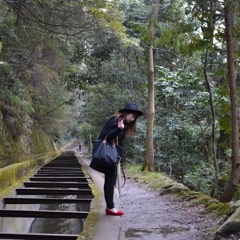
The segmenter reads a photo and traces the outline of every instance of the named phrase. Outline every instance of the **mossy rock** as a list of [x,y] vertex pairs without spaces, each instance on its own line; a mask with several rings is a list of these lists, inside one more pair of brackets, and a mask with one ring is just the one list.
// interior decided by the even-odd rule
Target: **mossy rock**
[[160,189],[164,187],[165,185],[165,183],[161,181],[156,181],[149,183],[148,186],[151,187],[151,188],[157,190],[155,189]]
[[206,208],[210,206],[211,205],[215,204],[219,204],[220,202],[216,199],[211,198],[210,200],[206,202],[205,206]]
[[227,216],[231,216],[236,210],[236,209],[240,207],[240,200],[239,200],[235,202],[230,206],[230,207],[227,213],[226,214]]
[[227,213],[227,212],[229,209],[230,205],[226,203],[222,203],[216,200],[212,201],[209,202],[211,203],[207,206],[205,206],[205,212],[216,213],[218,217],[219,216],[222,216]]
[[176,196],[182,200],[189,201],[197,198],[201,195],[203,195],[199,192],[193,191],[183,191],[181,192]]
[[228,212],[230,208],[230,204],[228,203],[222,203],[222,204],[218,210],[218,216],[222,216]]
[[168,189],[174,186],[173,182],[172,184],[167,185],[162,188],[164,189]]
[[240,200],[239,200],[235,202],[234,202],[232,206],[232,207],[236,207],[236,208],[240,207]]
[[203,205],[205,206],[209,204],[207,203],[213,199],[209,196],[202,194],[200,195],[195,199],[191,202],[191,204],[192,206]]
[[161,190],[160,195],[173,194],[177,194],[184,191],[189,191],[189,189],[185,186],[183,184],[175,183],[177,184],[169,185]]
[[219,227],[216,233],[221,236],[228,236],[232,234],[235,234],[240,232],[240,208],[237,208],[235,212]]

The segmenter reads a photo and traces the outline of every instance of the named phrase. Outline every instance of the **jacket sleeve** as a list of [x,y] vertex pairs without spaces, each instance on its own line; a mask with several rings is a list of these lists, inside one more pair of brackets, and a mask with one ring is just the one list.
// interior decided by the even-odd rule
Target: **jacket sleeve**
[[117,134],[118,136],[120,132],[124,130],[119,128],[118,127],[118,119],[114,117],[111,117],[107,122],[103,128],[103,129],[99,137],[99,138],[103,139],[107,134],[107,139],[109,142],[116,138]]

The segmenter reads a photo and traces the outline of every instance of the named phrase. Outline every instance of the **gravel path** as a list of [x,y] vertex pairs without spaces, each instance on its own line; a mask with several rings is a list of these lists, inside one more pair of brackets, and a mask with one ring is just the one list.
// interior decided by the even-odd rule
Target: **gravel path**
[[121,202],[121,209],[125,213],[122,217],[122,223],[121,227],[120,240],[196,240],[208,240],[213,238],[210,233],[211,228],[216,224],[216,220],[202,213],[203,208],[202,206],[194,207],[188,206],[189,203],[180,201],[172,195],[160,196],[158,191],[151,190],[144,186],[129,179],[128,178],[126,185],[122,188],[120,200]]

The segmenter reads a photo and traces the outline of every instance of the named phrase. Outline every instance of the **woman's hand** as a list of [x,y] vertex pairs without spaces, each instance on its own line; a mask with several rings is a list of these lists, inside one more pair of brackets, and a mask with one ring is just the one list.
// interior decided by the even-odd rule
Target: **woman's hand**
[[118,128],[123,129],[124,129],[124,125],[123,120],[120,120],[118,123]]

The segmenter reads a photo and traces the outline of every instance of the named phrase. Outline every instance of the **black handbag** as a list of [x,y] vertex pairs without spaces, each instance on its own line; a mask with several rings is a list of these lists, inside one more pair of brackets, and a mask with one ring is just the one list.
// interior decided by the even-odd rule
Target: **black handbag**
[[101,140],[102,139],[93,141],[92,158],[92,162],[100,166],[107,167],[115,167],[118,162],[121,158],[119,154],[117,148],[117,144],[116,146],[115,141],[113,144],[109,144],[106,139],[107,137],[106,135],[105,139]]

